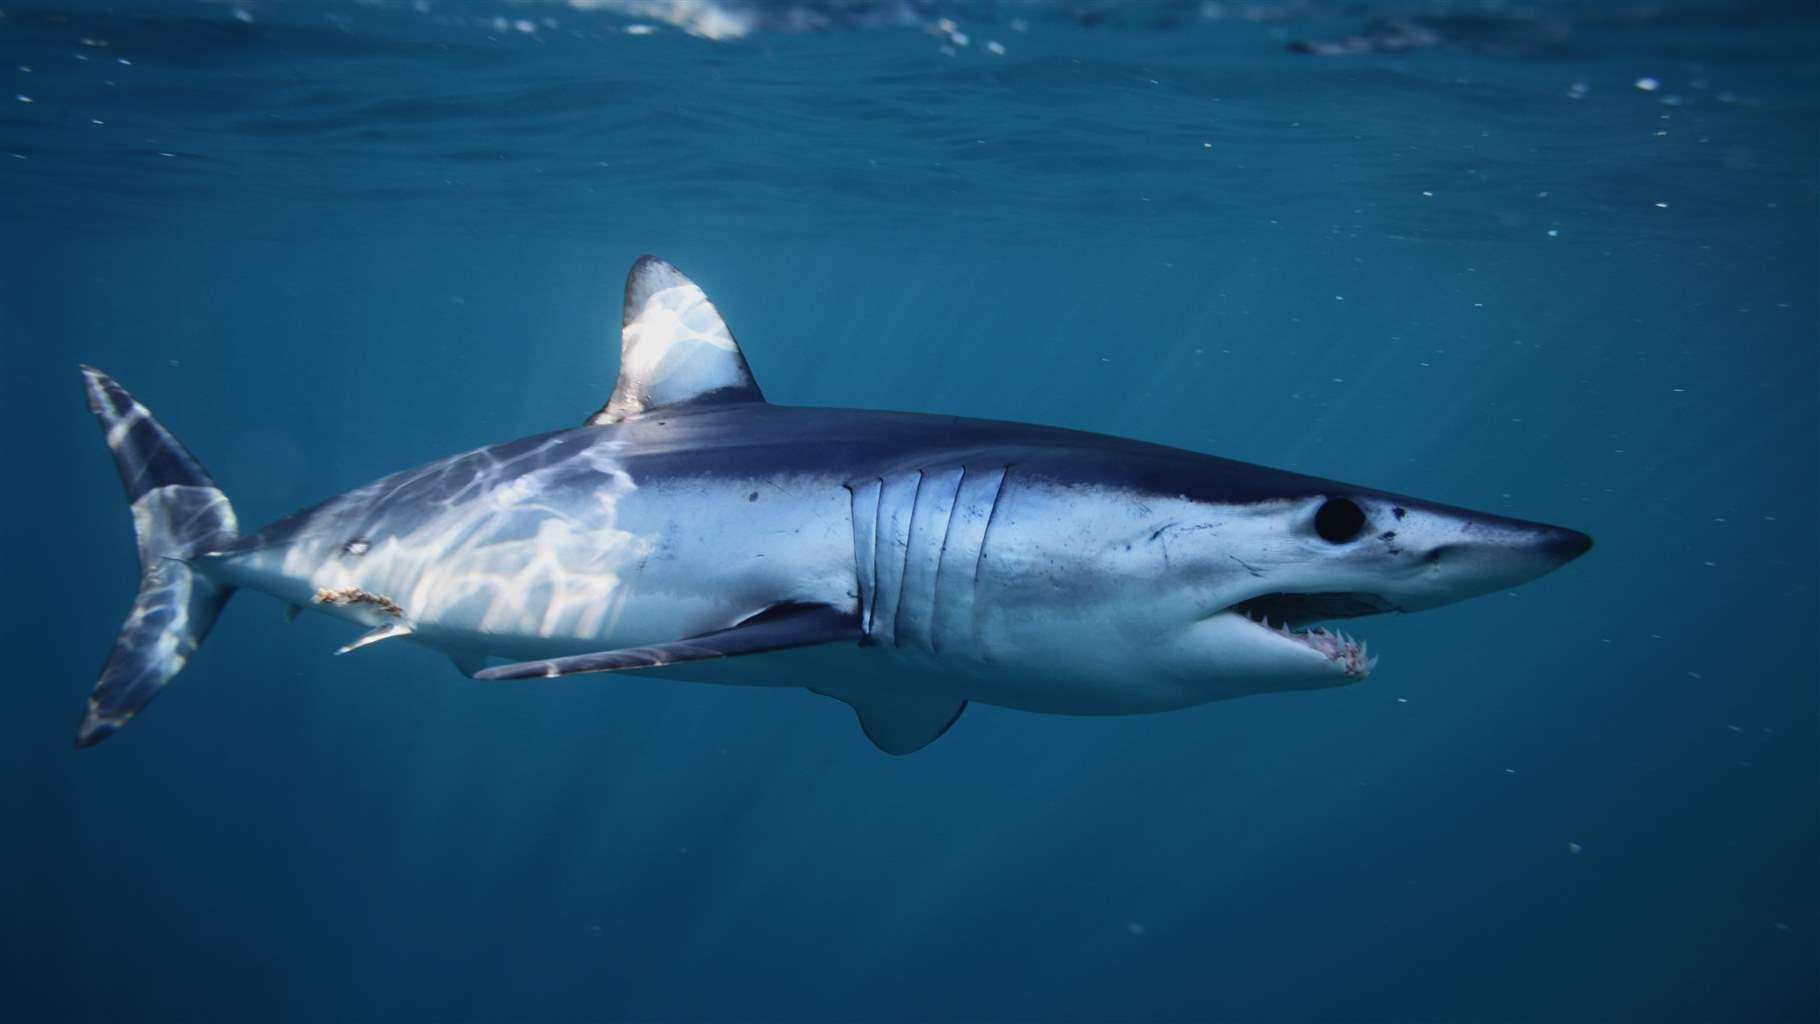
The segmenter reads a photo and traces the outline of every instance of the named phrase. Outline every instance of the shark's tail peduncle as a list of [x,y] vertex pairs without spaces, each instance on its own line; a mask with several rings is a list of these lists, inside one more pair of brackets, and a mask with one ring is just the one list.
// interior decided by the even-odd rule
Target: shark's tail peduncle
[[236,517],[226,497],[183,445],[119,384],[98,369],[82,367],[89,407],[101,424],[130,504],[138,543],[141,573],[138,594],[91,695],[75,742],[79,747],[90,746],[109,736],[148,703],[180,671],[208,633],[233,590],[192,569],[189,560],[237,537]]

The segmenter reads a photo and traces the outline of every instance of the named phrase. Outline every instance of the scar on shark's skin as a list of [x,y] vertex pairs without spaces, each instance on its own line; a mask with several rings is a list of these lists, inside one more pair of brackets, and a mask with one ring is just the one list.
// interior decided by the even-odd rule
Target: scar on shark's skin
[[351,586],[336,590],[324,588],[318,589],[313,598],[314,603],[342,606],[360,604],[369,604],[396,618],[403,618],[405,613],[402,607],[396,602],[388,597],[363,590],[357,587]]
[[1249,575],[1254,578],[1260,578],[1264,577],[1265,573],[1257,567],[1234,555],[1228,555],[1229,558],[1246,570]]

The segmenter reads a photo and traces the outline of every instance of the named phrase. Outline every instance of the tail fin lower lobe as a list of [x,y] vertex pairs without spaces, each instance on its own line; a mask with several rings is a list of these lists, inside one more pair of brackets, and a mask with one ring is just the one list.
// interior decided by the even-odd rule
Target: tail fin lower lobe
[[138,543],[141,575],[138,594],[91,695],[75,743],[84,748],[105,739],[143,708],[182,669],[209,631],[233,590],[192,569],[187,560],[235,539],[238,524],[227,498],[184,446],[119,384],[102,372],[86,366],[82,369],[90,409],[100,422],[130,503]]

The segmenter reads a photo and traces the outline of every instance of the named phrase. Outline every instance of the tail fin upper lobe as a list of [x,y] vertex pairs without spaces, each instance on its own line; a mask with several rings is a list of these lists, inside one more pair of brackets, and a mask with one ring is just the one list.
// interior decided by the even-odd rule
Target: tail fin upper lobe
[[137,596],[92,693],[76,739],[77,746],[89,746],[109,736],[146,705],[180,671],[207,634],[233,590],[193,570],[186,560],[235,539],[238,523],[226,497],[183,445],[119,384],[98,369],[82,367],[90,410],[101,424],[131,506],[140,555],[141,580]]

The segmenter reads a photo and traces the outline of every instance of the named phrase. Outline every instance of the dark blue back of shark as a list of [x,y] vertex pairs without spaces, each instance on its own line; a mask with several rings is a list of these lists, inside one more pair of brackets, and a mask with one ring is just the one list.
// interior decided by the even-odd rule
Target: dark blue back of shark
[[[1402,495],[1141,441],[1062,428],[964,417],[881,411],[742,404],[689,409],[671,416],[648,416],[603,427],[584,427],[525,437],[401,471],[355,491],[302,510],[220,547],[222,553],[282,545],[297,533],[324,529],[324,516],[340,517],[347,537],[372,539],[408,530],[490,476],[502,481],[530,472],[544,474],[546,486],[590,490],[607,484],[598,460],[584,457],[593,445],[612,440],[614,460],[640,481],[682,477],[735,477],[794,473],[827,475],[838,483],[972,460],[998,463],[1020,477],[1216,503],[1238,504],[1339,494],[1405,501]],[[1538,524],[1422,501],[1429,509],[1469,514],[1482,521],[1541,528]]]
[[85,367],[83,373],[89,405],[104,431],[132,509],[140,556],[141,577],[136,600],[118,635],[87,706],[76,740],[78,746],[90,746],[111,734],[147,704],[180,671],[207,634],[232,591],[192,571],[186,559],[232,541],[238,535],[234,513],[225,496],[189,452],[122,387],[101,372]]

